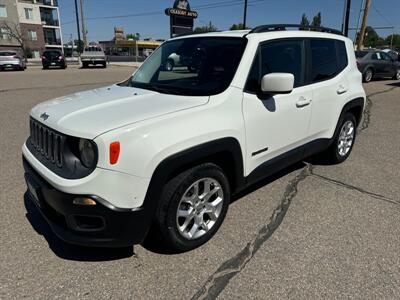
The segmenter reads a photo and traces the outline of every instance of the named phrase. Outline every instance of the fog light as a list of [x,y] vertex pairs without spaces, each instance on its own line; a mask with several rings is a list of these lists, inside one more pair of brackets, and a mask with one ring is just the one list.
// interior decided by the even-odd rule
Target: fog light
[[73,204],[76,205],[90,206],[94,206],[98,204],[93,199],[89,198],[85,198],[81,197],[83,198],[76,198],[73,200]]

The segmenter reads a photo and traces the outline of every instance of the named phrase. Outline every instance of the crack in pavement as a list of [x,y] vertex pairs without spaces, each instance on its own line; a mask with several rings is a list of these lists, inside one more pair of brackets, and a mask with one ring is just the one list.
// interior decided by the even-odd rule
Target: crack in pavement
[[372,97],[389,92],[390,92],[396,88],[397,87],[391,87],[391,88],[378,92],[373,93],[369,95],[367,95],[366,100],[366,105],[364,109],[363,116],[363,120],[361,128],[360,127],[359,132],[361,132],[368,128],[369,126],[372,112],[371,112],[373,104],[371,98]]
[[370,196],[376,199],[382,200],[388,202],[392,204],[400,205],[400,202],[382,195],[376,193],[370,192],[361,188],[342,182],[325,176],[314,173],[311,174],[311,175],[324,181],[338,186],[344,187],[348,189],[357,191],[363,194],[365,194]]
[[247,264],[261,247],[272,235],[280,226],[295,196],[297,195],[299,183],[305,180],[307,177],[312,175],[313,166],[307,163],[305,168],[292,180],[288,184],[283,195],[280,203],[273,213],[268,224],[260,229],[254,239],[246,245],[246,247],[233,257],[221,264],[217,271],[212,274],[203,285],[195,294],[191,299],[215,299],[225,288],[229,284],[230,280],[244,269]]
[[[233,257],[221,264],[219,268],[209,277],[203,285],[194,295],[191,300],[204,299],[216,299],[229,283],[231,279],[242,271],[261,247],[272,235],[280,226],[294,198],[297,194],[299,183],[308,177],[313,176],[334,184],[369,195],[374,198],[386,201],[390,203],[399,205],[400,203],[394,200],[378,194],[370,192],[354,186],[320,175],[313,173],[313,165],[306,163],[306,166],[299,175],[289,182],[280,203],[273,213],[268,224],[260,229],[254,239],[243,249]],[[397,87],[393,87],[386,90],[367,95],[366,104],[363,114],[363,122],[359,132],[363,131],[368,128],[371,121],[371,111],[373,104],[371,98],[375,96],[389,92]]]

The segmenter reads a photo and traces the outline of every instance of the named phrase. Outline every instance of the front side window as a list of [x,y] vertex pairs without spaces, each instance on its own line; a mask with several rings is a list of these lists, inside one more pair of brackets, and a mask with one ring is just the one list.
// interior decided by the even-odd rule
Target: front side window
[[7,18],[7,10],[5,5],[0,5],[0,18]]
[[271,73],[289,73],[294,75],[294,87],[298,87],[304,85],[305,81],[305,69],[304,65],[305,59],[304,42],[301,40],[283,40],[279,41],[273,41],[260,46],[260,50],[255,59],[251,70],[248,79],[245,90],[249,92],[256,93],[260,92],[260,88],[261,78],[265,75]]
[[29,8],[26,8],[24,9],[25,13],[25,18],[28,20],[33,20],[33,9]]
[[246,44],[246,40],[242,38],[210,37],[193,37],[187,38],[172,40],[163,44],[152,54],[132,77],[129,83],[130,86],[152,90],[164,93],[199,96],[210,95],[214,95],[223,92],[230,84],[235,74],[243,54]]

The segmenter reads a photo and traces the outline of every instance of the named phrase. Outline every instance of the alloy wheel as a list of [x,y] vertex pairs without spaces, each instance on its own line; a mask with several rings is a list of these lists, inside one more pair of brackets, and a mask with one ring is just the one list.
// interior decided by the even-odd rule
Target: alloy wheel
[[185,192],[182,197],[178,206],[176,217],[176,223],[178,231],[185,239],[191,240],[198,239],[211,230],[216,223],[221,213],[223,207],[224,195],[221,185],[218,181],[212,178],[203,178],[192,184]]
[[343,125],[340,132],[338,142],[338,152],[341,157],[345,156],[348,154],[352,147],[355,135],[355,126],[353,122],[352,121],[348,121],[343,124]]

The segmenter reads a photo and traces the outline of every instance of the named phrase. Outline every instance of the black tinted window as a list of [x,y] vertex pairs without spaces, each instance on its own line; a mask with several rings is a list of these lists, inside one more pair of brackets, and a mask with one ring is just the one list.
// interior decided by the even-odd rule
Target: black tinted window
[[280,73],[290,73],[294,75],[295,80],[294,87],[298,87],[304,84],[305,73],[304,62],[304,43],[300,40],[283,40],[281,41],[268,42],[267,44],[261,46],[258,54],[257,54],[249,74],[245,90],[249,92],[258,93],[260,89],[261,78],[266,74],[279,72]]
[[293,74],[295,79],[294,84],[294,88],[303,85],[304,81],[303,56],[303,41],[295,40],[288,40],[286,41],[278,41],[269,43],[265,45],[261,46],[261,77],[267,74],[276,72],[289,73]]
[[338,62],[339,72],[343,70],[347,67],[348,63],[348,59],[346,47],[345,43],[342,41],[338,41],[337,39],[336,44],[337,48]]
[[310,43],[312,58],[312,81],[316,82],[332,78],[338,73],[338,66],[336,54],[335,40],[323,39],[311,39]]

